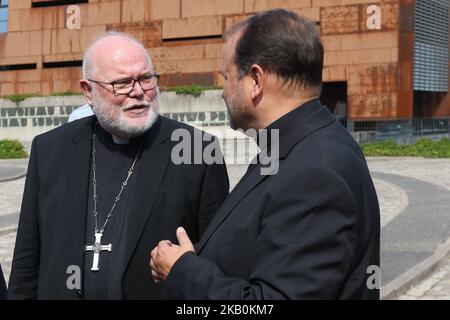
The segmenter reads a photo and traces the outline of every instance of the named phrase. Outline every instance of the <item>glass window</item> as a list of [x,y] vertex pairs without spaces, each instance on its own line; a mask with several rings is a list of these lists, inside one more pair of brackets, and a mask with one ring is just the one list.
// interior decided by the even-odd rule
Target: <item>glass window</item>
[[0,33],[7,32],[8,18],[8,0],[0,0]]
[[0,8],[0,21],[7,21],[8,11],[7,13],[7,8]]

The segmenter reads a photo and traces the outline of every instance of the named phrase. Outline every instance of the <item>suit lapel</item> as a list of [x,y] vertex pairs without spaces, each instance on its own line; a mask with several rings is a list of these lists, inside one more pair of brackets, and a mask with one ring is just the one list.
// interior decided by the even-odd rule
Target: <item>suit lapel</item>
[[[280,139],[278,147],[272,140],[272,148],[279,147],[279,160],[281,166],[281,161],[287,157],[290,151],[299,142],[304,138],[313,132],[321,129],[336,121],[335,117],[324,107],[320,104],[319,100],[313,100],[292,111],[293,113],[293,119],[287,123],[283,123],[283,126],[279,128],[280,132]],[[200,241],[195,247],[197,255],[200,253],[210,238],[219,227],[227,218],[243,198],[248,194],[260,183],[268,176],[260,174],[261,165],[256,165],[251,172],[243,178],[224,202],[211,223],[206,230]]]
[[127,249],[124,267],[123,271],[125,272],[148,220],[156,197],[157,197],[159,187],[164,177],[171,153],[171,145],[168,141],[170,137],[170,133],[160,117],[158,121],[154,124],[145,137],[143,151],[136,174],[137,179],[130,212],[132,216],[129,223],[129,235],[127,241]]
[[75,260],[71,263],[84,267],[84,247],[86,224],[87,199],[88,195],[91,152],[92,141],[91,140],[94,117],[90,117],[87,121],[82,124],[72,139],[67,148],[65,161],[66,165],[66,192],[67,210],[69,226],[72,241],[71,245],[72,257]]

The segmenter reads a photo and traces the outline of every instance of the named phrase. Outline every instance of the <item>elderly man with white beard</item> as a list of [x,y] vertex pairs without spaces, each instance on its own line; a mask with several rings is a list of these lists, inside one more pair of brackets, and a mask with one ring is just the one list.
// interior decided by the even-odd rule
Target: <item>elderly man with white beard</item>
[[[95,115],[74,121],[35,138],[32,145],[9,284],[8,299],[156,299],[160,297],[159,286],[152,283],[148,260],[150,250],[162,239],[175,240],[173,230],[180,225],[186,228],[194,240],[198,240],[228,193],[228,179],[224,163],[200,163],[175,165],[170,153],[177,142],[171,140],[171,133],[178,129],[184,129],[194,136],[194,128],[160,116],[158,83],[159,75],[155,72],[149,56],[142,44],[130,36],[122,33],[107,33],[96,39],[86,50],[83,59],[83,78],[79,84]],[[215,138],[207,137],[202,141],[212,141],[215,151],[220,152]],[[223,156],[215,153],[215,160]],[[203,142],[203,149],[210,146]]]

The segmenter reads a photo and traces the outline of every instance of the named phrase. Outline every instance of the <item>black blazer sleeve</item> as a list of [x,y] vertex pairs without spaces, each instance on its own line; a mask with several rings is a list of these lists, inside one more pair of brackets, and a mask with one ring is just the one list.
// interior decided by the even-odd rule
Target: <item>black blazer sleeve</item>
[[39,270],[40,242],[38,218],[39,178],[37,160],[37,138],[34,138],[32,145],[25,185],[16,240],[8,291],[8,299],[35,299],[37,295],[37,287]]
[[[356,205],[348,186],[337,173],[323,166],[319,166],[298,173],[286,180],[283,186],[271,194],[267,194],[271,199],[259,222],[260,231],[253,246],[254,251],[249,280],[227,276],[217,265],[206,259],[190,253],[184,254],[174,265],[163,287],[165,297],[173,299],[302,299],[313,297],[317,299],[336,299],[342,290],[342,286],[352,266],[356,244]],[[232,214],[243,215],[246,212],[236,212]],[[213,240],[220,243],[218,237]]]

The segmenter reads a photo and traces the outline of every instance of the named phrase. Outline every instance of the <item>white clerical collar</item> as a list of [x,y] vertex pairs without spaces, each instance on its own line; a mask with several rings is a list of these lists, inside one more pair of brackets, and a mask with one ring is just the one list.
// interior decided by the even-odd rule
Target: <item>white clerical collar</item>
[[117,144],[129,144],[130,140],[129,138],[125,138],[117,137],[113,135],[112,136],[113,142]]

